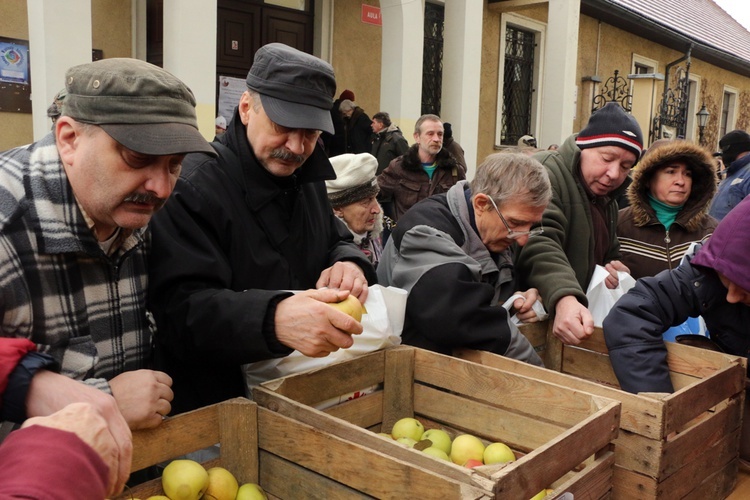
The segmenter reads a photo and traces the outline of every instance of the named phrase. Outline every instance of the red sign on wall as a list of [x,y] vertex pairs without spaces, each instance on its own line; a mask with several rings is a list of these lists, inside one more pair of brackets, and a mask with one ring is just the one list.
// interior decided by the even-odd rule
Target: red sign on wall
[[380,26],[382,26],[382,22],[381,11],[379,7],[372,6],[370,5],[362,4],[361,21],[364,23]]

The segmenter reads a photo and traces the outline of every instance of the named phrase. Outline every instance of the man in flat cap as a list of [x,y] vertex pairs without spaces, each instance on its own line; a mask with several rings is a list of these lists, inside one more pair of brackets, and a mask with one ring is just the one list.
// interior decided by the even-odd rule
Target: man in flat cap
[[721,182],[711,205],[709,214],[720,221],[750,193],[750,134],[743,130],[735,130],[728,133],[719,140],[722,162],[727,167],[726,176]]
[[187,86],[168,72],[145,62],[132,59],[106,59],[67,70],[63,106],[51,133],[36,143],[0,153],[0,330],[3,336],[29,339],[36,349],[23,357],[7,376],[7,385],[0,401],[0,420],[22,421],[28,416],[47,415],[75,401],[93,402],[109,422],[111,431],[120,444],[119,479],[113,490],[121,490],[130,470],[130,429],[156,427],[171,409],[171,378],[164,373],[145,369],[150,358],[151,330],[146,310],[148,223],[172,192],[185,153],[214,151],[197,130],[194,96]]
[[247,78],[247,87],[225,133],[213,144],[220,158],[199,154],[187,156],[173,199],[154,220],[149,299],[157,324],[156,361],[174,379],[176,413],[246,394],[241,365],[286,356],[294,350],[315,358],[352,345],[351,335],[363,331],[360,323],[325,304],[342,300],[351,293],[364,302],[368,283],[375,283],[374,268],[352,240],[352,236],[343,223],[335,217],[326,194],[325,181],[336,178],[333,169],[318,141],[321,131],[333,132],[330,110],[336,85],[332,67],[322,60],[277,42],[259,48]]

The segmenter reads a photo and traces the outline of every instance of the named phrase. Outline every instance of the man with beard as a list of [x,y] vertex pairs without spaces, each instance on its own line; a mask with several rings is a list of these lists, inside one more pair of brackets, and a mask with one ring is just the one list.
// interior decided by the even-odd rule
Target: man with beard
[[353,344],[351,335],[363,332],[361,324],[325,303],[341,301],[351,294],[365,302],[368,282],[375,283],[374,267],[352,241],[352,235],[331,210],[324,181],[336,178],[334,171],[317,139],[322,131],[333,132],[330,110],[336,85],[332,67],[324,61],[280,43],[271,43],[258,50],[246,80],[247,86],[226,132],[213,144],[220,156],[188,155],[172,200],[154,221],[149,300],[157,325],[155,362],[174,378],[175,411],[180,412],[246,394],[242,364],[287,356],[295,350],[309,357],[322,357]]
[[[185,153],[201,151],[211,154],[213,150],[198,131],[194,96],[187,86],[167,71],[139,60],[114,58],[76,66],[66,71],[66,95],[53,131],[38,142],[0,153],[0,329],[2,336],[30,340],[38,352],[22,357],[9,373],[2,398],[0,420],[21,422],[28,416],[48,415],[75,401],[93,402],[109,419],[121,446],[120,490],[129,471],[129,430],[158,426],[171,407],[171,379],[164,373],[145,369],[150,358],[151,330],[146,310],[148,223],[172,192]],[[111,398],[103,393],[113,396],[119,411],[112,411]],[[53,373],[46,368],[57,370],[68,378]]]
[[465,179],[465,172],[447,150],[443,148],[444,127],[439,117],[432,114],[421,115],[416,123],[413,137],[415,142],[405,154],[393,160],[390,164],[378,177],[378,183],[381,191],[380,200],[385,203],[393,202],[393,215],[396,222],[412,206],[422,199],[445,192],[459,181]]

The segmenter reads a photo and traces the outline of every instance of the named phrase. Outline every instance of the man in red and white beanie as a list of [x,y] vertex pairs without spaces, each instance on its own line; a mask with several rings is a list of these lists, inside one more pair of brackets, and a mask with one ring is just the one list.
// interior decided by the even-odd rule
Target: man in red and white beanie
[[516,265],[521,281],[525,280],[524,288],[538,288],[546,309],[554,315],[553,333],[566,344],[576,345],[594,333],[594,323],[587,306],[586,291],[596,265],[603,265],[610,273],[606,281],[608,288],[616,288],[618,284],[618,271],[630,272],[620,261],[620,248],[616,233],[618,205],[616,199],[626,187],[623,183],[641,155],[643,147],[643,136],[638,122],[616,102],[610,102],[592,115],[587,125],[579,134],[570,136],[557,150],[539,152],[533,157],[547,167],[554,192],[553,197],[539,225],[544,227],[544,233],[521,248],[516,258]]

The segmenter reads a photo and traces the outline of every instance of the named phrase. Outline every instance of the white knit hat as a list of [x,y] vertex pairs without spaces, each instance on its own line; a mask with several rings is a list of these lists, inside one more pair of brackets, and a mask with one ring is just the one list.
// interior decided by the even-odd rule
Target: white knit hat
[[375,175],[378,165],[377,159],[369,153],[345,154],[331,157],[330,161],[336,173],[336,179],[325,181],[329,200],[334,208],[347,205],[377,194],[379,189]]

